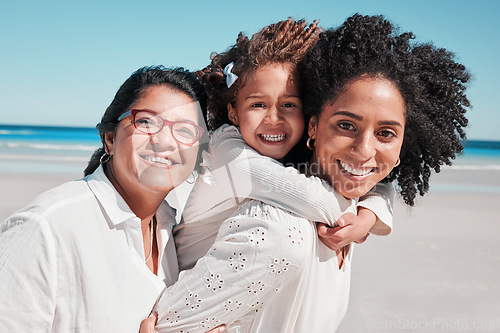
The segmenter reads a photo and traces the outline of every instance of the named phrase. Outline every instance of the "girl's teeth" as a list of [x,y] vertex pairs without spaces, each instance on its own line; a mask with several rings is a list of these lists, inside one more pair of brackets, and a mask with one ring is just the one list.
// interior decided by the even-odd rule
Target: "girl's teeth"
[[174,163],[170,160],[163,157],[155,156],[145,156],[144,159],[152,162],[166,164],[164,165],[169,165],[169,166],[173,164]]
[[372,172],[373,170],[373,168],[369,169],[357,169],[349,165],[344,163],[341,161],[339,161],[342,168],[347,171],[347,172],[356,176],[363,176],[368,174]]
[[264,134],[259,135],[266,141],[273,141],[275,142],[284,140],[284,139],[286,135],[284,134],[282,134],[274,135]]

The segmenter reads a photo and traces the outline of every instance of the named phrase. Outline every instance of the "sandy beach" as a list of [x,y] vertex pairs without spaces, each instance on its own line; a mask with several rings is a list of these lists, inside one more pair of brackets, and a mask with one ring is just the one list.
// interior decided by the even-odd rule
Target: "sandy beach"
[[[355,247],[353,256],[351,298],[347,314],[338,333],[379,332],[500,332],[499,302],[500,292],[500,170],[462,170],[446,169],[431,180],[431,192],[417,202],[415,208],[409,209],[399,199],[394,208],[395,227],[393,233],[386,237],[370,236],[364,244]],[[2,197],[0,204],[0,220],[4,219],[43,191],[69,180],[80,178],[81,174],[69,173],[49,174],[1,173]]]

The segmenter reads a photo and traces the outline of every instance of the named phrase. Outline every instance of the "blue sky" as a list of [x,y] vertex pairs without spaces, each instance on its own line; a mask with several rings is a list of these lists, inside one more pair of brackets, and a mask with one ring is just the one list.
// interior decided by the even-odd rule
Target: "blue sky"
[[274,1],[270,0],[236,1],[205,0],[201,1],[94,1],[10,1],[2,0],[0,15],[0,108],[2,116],[0,123],[9,124],[80,126],[95,126],[121,83],[137,68],[148,65],[182,66],[195,71],[208,64],[210,53],[224,51],[233,43],[241,30],[249,36],[266,25],[290,17],[312,20],[319,19],[322,27],[336,27],[353,13],[382,14],[400,26],[401,30],[415,32],[419,41],[433,41],[436,46],[448,48],[469,68],[474,77],[468,93],[474,108],[469,112],[470,125],[468,132],[469,139],[484,140],[500,140],[500,108],[498,103],[500,70],[497,61],[500,50],[500,23],[498,19],[500,0],[413,0],[353,1],[321,0],[311,2],[302,0]]

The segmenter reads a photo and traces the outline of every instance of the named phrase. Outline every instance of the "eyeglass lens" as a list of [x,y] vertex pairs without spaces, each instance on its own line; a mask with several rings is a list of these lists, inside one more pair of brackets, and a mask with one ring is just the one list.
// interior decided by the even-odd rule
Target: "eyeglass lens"
[[198,140],[199,130],[194,124],[183,121],[178,121],[174,122],[164,121],[164,119],[154,113],[142,111],[138,111],[135,115],[135,127],[140,131],[149,134],[155,134],[161,131],[164,125],[165,124],[169,126],[174,137],[174,139],[182,143],[191,144]]

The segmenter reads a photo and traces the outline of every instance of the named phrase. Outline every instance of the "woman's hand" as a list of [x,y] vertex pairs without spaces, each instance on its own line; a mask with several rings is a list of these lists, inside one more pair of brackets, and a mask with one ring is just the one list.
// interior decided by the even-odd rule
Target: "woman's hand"
[[[145,319],[141,322],[140,329],[139,333],[155,333],[155,327],[157,320],[157,315],[156,313],[152,313],[149,317]],[[221,325],[207,332],[208,333],[222,333],[225,329],[225,325]]]
[[317,229],[320,240],[329,248],[334,251],[337,251],[349,243],[354,242],[359,244],[364,242],[369,235],[369,231],[376,221],[377,217],[373,212],[367,209],[361,208],[356,216],[351,213],[347,213],[341,216],[338,221],[339,226],[335,227],[330,227],[324,223],[319,223]]

